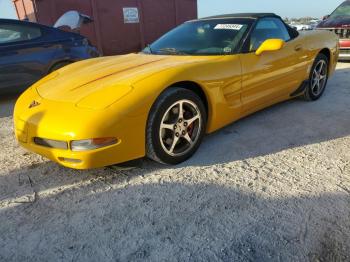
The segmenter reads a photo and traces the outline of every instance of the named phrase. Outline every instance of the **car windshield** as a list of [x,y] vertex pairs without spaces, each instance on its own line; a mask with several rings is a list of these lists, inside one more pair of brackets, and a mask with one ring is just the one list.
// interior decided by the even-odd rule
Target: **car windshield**
[[337,8],[330,16],[330,18],[337,19],[335,18],[346,17],[350,17],[350,2],[348,1],[346,1]]
[[236,52],[243,37],[254,21],[253,19],[243,19],[216,19],[197,21],[192,21],[184,23],[166,34],[143,50],[143,53],[149,53],[163,55],[221,55],[232,54]]

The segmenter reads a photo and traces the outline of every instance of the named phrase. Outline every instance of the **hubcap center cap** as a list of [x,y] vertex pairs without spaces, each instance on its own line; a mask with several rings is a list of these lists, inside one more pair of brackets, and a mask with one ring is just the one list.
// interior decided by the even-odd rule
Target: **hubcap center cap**
[[186,128],[183,121],[182,122],[178,122],[176,126],[177,126],[177,129],[176,129],[182,136],[182,132],[185,131],[187,134],[186,129]]

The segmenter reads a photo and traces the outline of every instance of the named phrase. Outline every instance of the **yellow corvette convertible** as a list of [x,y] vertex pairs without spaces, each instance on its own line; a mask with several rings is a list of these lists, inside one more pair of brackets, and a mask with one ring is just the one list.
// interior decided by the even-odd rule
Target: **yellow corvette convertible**
[[296,97],[302,96],[307,100],[317,100],[324,92],[328,79],[335,70],[339,52],[337,36],[333,32],[315,31],[299,33],[287,25],[276,14],[237,14],[212,17],[186,22],[163,36],[139,53],[92,59],[72,64],[52,73],[29,88],[17,101],[14,113],[15,131],[17,139],[22,146],[30,150],[68,167],[79,169],[95,168],[128,161],[146,156],[156,161],[167,164],[177,164],[191,157],[199,147],[203,136],[247,115],[276,103]]

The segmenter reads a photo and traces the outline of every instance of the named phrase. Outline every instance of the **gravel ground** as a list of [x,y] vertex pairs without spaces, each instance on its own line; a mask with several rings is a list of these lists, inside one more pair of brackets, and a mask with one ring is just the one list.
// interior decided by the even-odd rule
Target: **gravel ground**
[[248,117],[207,137],[196,155],[184,164],[173,167],[161,166],[147,160],[137,161],[133,170],[122,170],[116,167],[85,171],[75,171],[57,165],[18,147],[13,136],[11,112],[14,98],[0,100],[0,261],[216,261],[350,261],[350,64],[339,64],[336,74],[330,81],[324,97],[319,101],[312,103],[296,100],[283,103]]

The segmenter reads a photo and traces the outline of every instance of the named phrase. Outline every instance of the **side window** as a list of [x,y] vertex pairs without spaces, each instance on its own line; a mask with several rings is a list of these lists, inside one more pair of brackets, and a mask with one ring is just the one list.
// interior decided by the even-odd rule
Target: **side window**
[[1,24],[0,22],[0,44],[11,43],[13,43],[35,39],[41,37],[42,34],[40,28],[38,28],[34,26],[21,25],[13,24]]
[[289,41],[291,38],[287,29],[283,22],[280,19],[271,17],[272,18],[263,18],[259,20],[254,30],[251,35],[250,42],[250,46],[249,50],[252,52],[257,50],[264,41],[268,39],[281,39],[285,41]]

